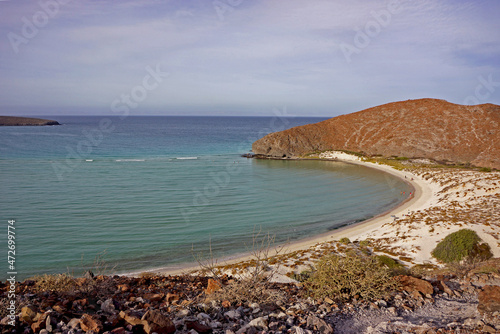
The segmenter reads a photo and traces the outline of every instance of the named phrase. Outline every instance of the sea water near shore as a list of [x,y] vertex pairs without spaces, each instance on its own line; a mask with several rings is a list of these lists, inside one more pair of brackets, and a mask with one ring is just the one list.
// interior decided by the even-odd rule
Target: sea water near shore
[[[8,219],[16,219],[16,268],[19,280],[42,273],[68,272],[79,274],[81,270],[92,266],[97,255],[105,252],[103,259],[118,273],[170,266],[193,261],[193,252],[207,251],[211,242],[212,251],[219,257],[245,252],[256,230],[276,235],[277,243],[305,238],[372,217],[404,201],[411,188],[403,181],[379,171],[367,167],[336,162],[263,160],[241,158],[240,154],[248,152],[253,141],[270,132],[323,120],[319,118],[228,117],[135,117],[121,118],[48,116],[64,125],[47,127],[1,127],[0,132],[1,217],[6,232]],[[4,252],[0,252],[0,263],[7,263],[7,232],[1,235]],[[7,270],[1,270],[0,277],[4,281]]]

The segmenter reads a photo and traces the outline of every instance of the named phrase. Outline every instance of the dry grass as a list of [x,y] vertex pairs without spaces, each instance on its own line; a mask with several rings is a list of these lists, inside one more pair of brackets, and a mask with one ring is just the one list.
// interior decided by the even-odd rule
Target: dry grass
[[[195,257],[202,269],[201,273],[208,274],[217,281],[222,288],[207,297],[208,300],[228,301],[235,304],[256,302],[263,303],[275,303],[280,300],[284,300],[284,294],[272,287],[272,279],[279,270],[279,262],[275,260],[284,250],[284,246],[278,247],[275,246],[275,237],[268,234],[263,236],[261,231],[255,232],[252,241],[252,245],[248,247],[252,256],[251,260],[245,263],[245,270],[237,272],[232,270],[232,266],[228,265],[219,265],[217,260],[214,257],[210,248],[209,256],[204,258],[200,255]],[[224,285],[222,278],[229,269],[236,278],[230,284]]]
[[37,292],[47,292],[45,291],[54,292],[66,292],[75,289],[78,285],[76,279],[72,276],[68,274],[47,274],[43,275],[39,275],[32,278],[33,281],[35,281],[34,290]]

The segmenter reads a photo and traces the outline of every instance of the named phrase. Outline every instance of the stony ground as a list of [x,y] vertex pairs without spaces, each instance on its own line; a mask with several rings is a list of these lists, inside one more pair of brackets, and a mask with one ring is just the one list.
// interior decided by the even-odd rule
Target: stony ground
[[[434,275],[420,279],[409,276],[397,276],[402,286],[388,298],[372,301],[353,301],[339,304],[332,299],[315,300],[305,296],[302,284],[268,284],[266,288],[274,291],[279,298],[248,302],[224,300],[224,289],[239,283],[230,277],[224,277],[222,285],[206,277],[186,276],[158,276],[146,275],[138,278],[118,276],[111,277],[103,276],[72,279],[61,279],[57,281],[27,281],[17,284],[17,300],[16,327],[7,326],[9,318],[4,312],[2,322],[2,333],[164,333],[347,333],[500,333],[500,275],[494,270],[490,274],[470,272],[463,280],[449,275]],[[1,284],[2,300],[6,300],[9,284]],[[490,261],[487,268],[498,267],[500,261]]]

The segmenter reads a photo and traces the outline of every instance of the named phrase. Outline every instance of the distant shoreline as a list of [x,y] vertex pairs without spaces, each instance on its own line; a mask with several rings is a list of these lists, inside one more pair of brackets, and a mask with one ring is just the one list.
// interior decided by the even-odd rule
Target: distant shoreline
[[0,116],[0,126],[45,126],[60,125],[60,123],[54,120],[43,119],[37,118],[19,117],[15,116]]

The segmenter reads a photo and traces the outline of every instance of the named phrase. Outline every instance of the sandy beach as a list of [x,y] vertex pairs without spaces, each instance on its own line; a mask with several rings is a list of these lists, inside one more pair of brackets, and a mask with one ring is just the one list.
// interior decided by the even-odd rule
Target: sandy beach
[[[482,239],[489,244],[495,257],[500,257],[499,237],[500,227],[500,212],[497,208],[500,201],[500,172],[482,172],[467,170],[432,168],[409,168],[405,170],[398,170],[390,166],[362,161],[359,157],[341,152],[326,152],[319,155],[320,159],[358,164],[377,169],[400,178],[410,184],[414,190],[410,198],[395,208],[374,218],[313,237],[288,244],[281,248],[278,255],[280,265],[278,281],[289,281],[286,275],[292,272],[300,272],[327,251],[343,250],[340,238],[348,238],[352,242],[368,240],[374,252],[391,256],[409,265],[420,263],[437,263],[431,256],[431,252],[439,241],[449,234],[462,228],[474,229]],[[246,253],[216,260],[217,265],[228,267],[235,273],[235,268],[247,268],[253,255]],[[190,265],[158,269],[150,271],[171,275],[191,272],[201,269],[196,265]],[[471,220],[477,216],[481,221]],[[387,177],[387,182],[391,182],[391,178]]]

